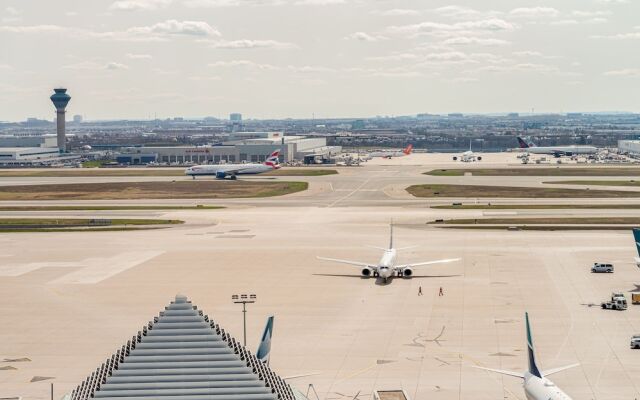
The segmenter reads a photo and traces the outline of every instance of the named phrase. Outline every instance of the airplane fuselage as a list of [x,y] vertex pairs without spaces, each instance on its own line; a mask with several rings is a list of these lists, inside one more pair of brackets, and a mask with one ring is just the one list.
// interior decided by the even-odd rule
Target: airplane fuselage
[[547,154],[551,155],[560,154],[570,155],[585,154],[593,154],[597,153],[598,149],[592,146],[583,146],[569,145],[571,146],[543,147],[536,147],[520,148],[519,151],[525,151],[531,154]]
[[525,372],[524,381],[523,385],[526,396],[528,400],[572,400],[569,396],[561,390],[552,382],[548,379],[535,376],[528,372]]
[[395,270],[394,266],[396,261],[397,255],[396,249],[386,249],[377,265],[377,272],[379,277],[386,280],[394,276]]
[[273,168],[264,164],[252,163],[247,163],[245,164],[230,164],[208,165],[201,165],[190,167],[185,170],[185,175],[192,176],[201,176],[212,175],[214,176],[220,173],[229,173],[229,171],[234,171],[234,175],[258,174],[272,170]]

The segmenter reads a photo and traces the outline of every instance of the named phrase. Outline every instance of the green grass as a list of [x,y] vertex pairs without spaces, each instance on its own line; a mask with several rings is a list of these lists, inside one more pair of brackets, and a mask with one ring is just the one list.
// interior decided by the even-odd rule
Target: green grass
[[84,205],[77,205],[73,206],[0,206],[0,211],[15,211],[19,212],[38,211],[96,211],[119,210],[202,210],[221,209],[226,207],[220,206],[199,205],[191,206],[127,206],[105,205],[96,206]]
[[523,209],[640,209],[640,204],[490,204],[464,204],[459,206],[449,205],[441,205],[431,206],[431,208],[438,209],[456,209],[479,210],[500,210]]
[[86,161],[82,162],[82,167],[85,168],[97,168],[101,167],[105,164],[110,163],[116,161],[114,160],[95,160],[93,161]]
[[100,227],[90,228],[24,228],[12,229],[4,228],[0,227],[0,233],[21,233],[44,232],[100,232],[123,231],[129,231],[152,230],[163,229],[166,227],[135,227],[123,226],[121,227],[108,227],[104,228]]
[[564,166],[562,167],[527,167],[505,168],[451,169],[438,169],[425,172],[426,175],[439,176],[463,176],[466,172],[470,173],[474,176],[640,176],[640,167],[582,167]]
[[565,181],[548,181],[542,183],[549,184],[557,184],[580,185],[607,186],[635,187],[640,186],[640,181],[632,180],[627,181],[617,180],[567,180]]
[[[627,226],[592,226],[584,225],[586,226],[566,225],[524,225],[522,226],[517,226],[517,230],[530,231],[565,231],[610,230],[628,230],[631,228]],[[440,229],[472,229],[495,230],[509,230],[510,226],[500,225],[462,225],[458,226],[452,225],[441,226]]]
[[429,222],[433,224],[446,224],[444,225],[459,224],[488,225],[522,225],[526,224],[547,225],[583,225],[587,224],[598,225],[620,225],[625,224],[636,225],[640,224],[640,217],[545,217],[543,218],[477,218],[451,219],[440,222]]
[[310,167],[300,167],[298,168],[286,168],[275,170],[265,173],[265,175],[278,176],[318,176],[333,175],[338,174],[338,170],[326,169],[321,169]]
[[297,192],[308,189],[308,182],[275,181],[271,182],[257,181],[187,180],[178,181],[128,182],[30,185],[12,186],[0,186],[0,200],[122,200],[145,199],[190,199],[255,198],[278,196]]
[[603,190],[574,189],[558,188],[543,188],[521,187],[497,186],[465,185],[431,184],[412,185],[406,189],[412,196],[427,198],[449,197],[454,198],[567,198],[625,198],[640,197],[640,192]]
[[62,226],[109,226],[132,225],[155,225],[178,224],[184,223],[184,221],[177,220],[155,219],[94,219],[66,218],[0,218],[0,227],[10,225],[33,226]]

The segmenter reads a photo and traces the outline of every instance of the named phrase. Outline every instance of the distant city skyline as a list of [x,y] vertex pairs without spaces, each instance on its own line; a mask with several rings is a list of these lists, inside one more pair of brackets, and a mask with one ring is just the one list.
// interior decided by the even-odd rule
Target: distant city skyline
[[23,121],[30,117],[53,120],[56,112],[49,99],[54,87],[66,87],[72,98],[67,115],[84,115],[88,120],[213,117],[228,118],[230,113],[241,113],[244,119],[363,117],[455,112],[476,114],[577,112],[640,111],[636,88],[640,82],[640,21],[640,2],[629,0],[588,0],[524,1],[518,0],[466,1],[262,0],[97,0],[89,2],[62,0],[55,2],[5,0],[0,8],[0,89],[0,121]]

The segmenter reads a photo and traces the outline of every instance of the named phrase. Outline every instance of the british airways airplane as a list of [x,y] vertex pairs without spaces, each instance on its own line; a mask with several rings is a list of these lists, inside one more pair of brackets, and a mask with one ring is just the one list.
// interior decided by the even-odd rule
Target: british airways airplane
[[526,333],[528,356],[528,371],[522,373],[479,367],[474,367],[481,369],[522,379],[526,398],[529,400],[571,400],[571,398],[546,377],[548,376],[577,366],[580,364],[574,364],[545,371],[541,371],[537,366],[531,331],[529,322],[528,313],[525,313],[526,327]]
[[280,168],[278,156],[279,156],[280,151],[275,151],[269,155],[269,156],[264,163],[251,163],[229,164],[207,165],[201,165],[189,167],[185,171],[185,175],[192,176],[194,180],[198,176],[214,176],[218,179],[224,179],[228,177],[229,179],[233,180],[237,179],[237,175],[255,174],[259,174]]
[[521,137],[517,137],[519,145],[519,150],[525,152],[532,154],[543,154],[554,155],[555,157],[576,155],[581,154],[594,154],[598,152],[597,148],[593,146],[583,145],[573,145],[551,146],[538,147],[530,141],[528,142]]
[[329,261],[351,265],[362,268],[361,273],[362,277],[379,277],[386,283],[395,276],[409,278],[413,275],[413,267],[441,263],[446,263],[460,260],[461,258],[436,260],[432,261],[396,265],[397,251],[409,248],[416,246],[401,248],[394,248],[393,239],[393,223],[390,226],[390,240],[388,248],[384,248],[369,246],[385,251],[377,264],[355,261],[321,257],[316,257],[321,260]]

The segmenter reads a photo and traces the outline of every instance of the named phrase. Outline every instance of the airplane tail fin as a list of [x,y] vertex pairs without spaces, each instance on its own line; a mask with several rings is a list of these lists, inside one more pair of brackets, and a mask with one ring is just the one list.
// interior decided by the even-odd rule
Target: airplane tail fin
[[518,143],[519,143],[519,147],[523,149],[528,148],[530,147],[528,143],[520,137],[517,137]]
[[256,353],[256,357],[261,361],[267,365],[269,365],[271,345],[271,340],[273,332],[274,320],[274,316],[269,316],[261,339],[261,340]]
[[409,144],[403,151],[403,152],[405,155],[409,155],[411,154],[413,149],[413,145],[411,144]]
[[280,151],[277,150],[272,153],[269,156],[264,163],[264,165],[270,166],[271,168],[276,169],[280,168],[279,161],[279,157]]
[[525,313],[526,327],[527,346],[528,354],[528,362],[529,372],[533,375],[542,378],[542,375],[540,371],[537,366],[535,358],[535,351],[533,343],[531,330],[529,320],[528,313]]
[[390,236],[389,249],[392,249],[393,247],[393,220],[391,220],[390,225]]
[[640,256],[640,228],[633,228],[633,233],[637,251],[639,256]]

